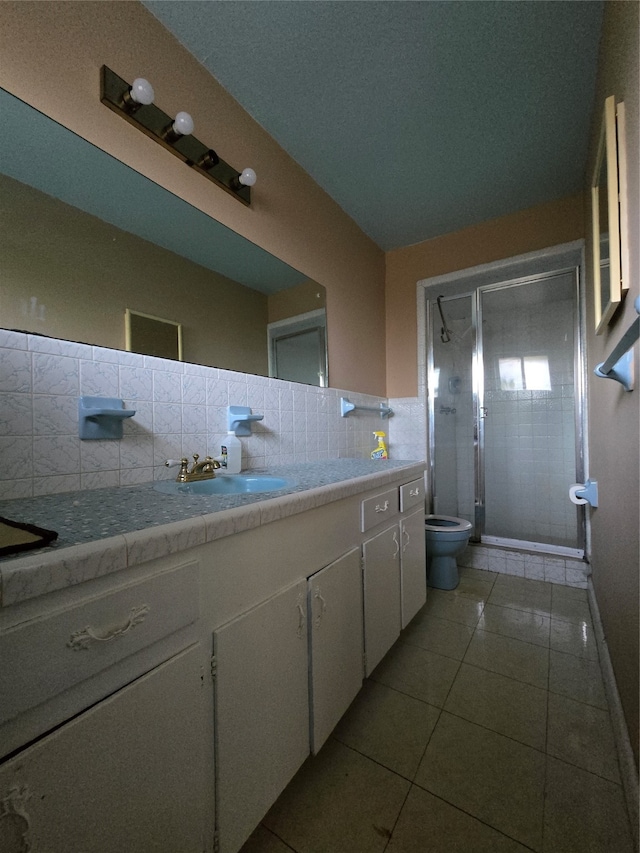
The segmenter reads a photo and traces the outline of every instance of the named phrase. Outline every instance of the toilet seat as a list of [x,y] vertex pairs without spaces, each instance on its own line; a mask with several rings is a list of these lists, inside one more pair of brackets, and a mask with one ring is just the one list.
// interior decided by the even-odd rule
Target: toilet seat
[[425,518],[425,531],[430,531],[442,533],[445,532],[457,532],[470,531],[472,528],[472,523],[464,519],[442,515],[427,515]]

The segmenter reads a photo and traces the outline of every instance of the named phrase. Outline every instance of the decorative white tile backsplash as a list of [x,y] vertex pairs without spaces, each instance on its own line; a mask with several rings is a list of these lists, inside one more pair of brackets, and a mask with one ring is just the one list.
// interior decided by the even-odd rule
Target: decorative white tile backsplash
[[[253,426],[253,435],[243,439],[243,468],[345,457],[366,458],[374,447],[373,430],[392,432],[389,421],[382,422],[377,414],[360,412],[344,419],[340,415],[340,396],[346,396],[357,405],[377,406],[384,398],[333,389],[319,388],[220,369],[189,364],[0,329],[0,498],[11,498],[140,483],[176,475],[163,465],[164,460],[194,453],[218,455],[227,433],[226,406],[246,404],[265,418]],[[122,441],[80,441],[78,434],[78,397],[82,395],[122,397],[126,408],[136,409],[136,416],[125,421]],[[424,416],[407,403],[398,420],[397,447],[391,441],[390,452],[395,459],[422,459],[425,453],[414,450],[421,430],[424,435]]]

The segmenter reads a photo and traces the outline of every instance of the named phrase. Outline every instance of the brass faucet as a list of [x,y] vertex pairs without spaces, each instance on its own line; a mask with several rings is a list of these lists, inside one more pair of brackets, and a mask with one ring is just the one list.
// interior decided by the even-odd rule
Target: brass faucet
[[188,458],[182,458],[180,462],[180,470],[175,481],[184,483],[202,480],[211,479],[215,477],[215,469],[219,469],[221,466],[219,462],[208,456],[201,462],[199,462],[199,454],[193,454],[194,463],[189,471],[188,466]]

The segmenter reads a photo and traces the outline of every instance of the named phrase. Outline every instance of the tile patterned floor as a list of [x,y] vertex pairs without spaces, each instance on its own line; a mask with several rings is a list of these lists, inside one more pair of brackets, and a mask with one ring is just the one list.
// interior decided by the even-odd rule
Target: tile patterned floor
[[482,570],[463,568],[456,591],[429,590],[428,602],[373,673],[319,755],[308,760],[245,845],[241,853],[523,853],[632,853],[633,848],[586,591]]

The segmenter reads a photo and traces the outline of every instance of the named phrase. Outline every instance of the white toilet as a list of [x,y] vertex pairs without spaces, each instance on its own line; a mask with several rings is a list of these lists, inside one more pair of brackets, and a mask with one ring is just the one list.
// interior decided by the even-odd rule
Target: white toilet
[[460,518],[441,515],[426,515],[425,520],[425,528],[427,567],[427,580],[428,586],[438,589],[450,590],[456,588],[459,582],[459,576],[456,558],[467,546],[472,530],[472,523]]

